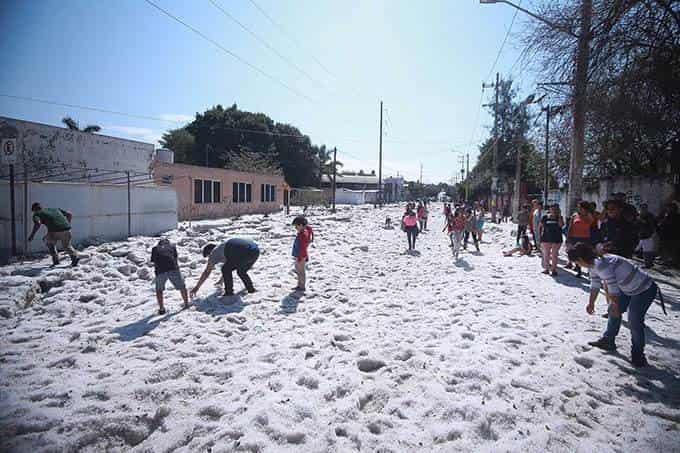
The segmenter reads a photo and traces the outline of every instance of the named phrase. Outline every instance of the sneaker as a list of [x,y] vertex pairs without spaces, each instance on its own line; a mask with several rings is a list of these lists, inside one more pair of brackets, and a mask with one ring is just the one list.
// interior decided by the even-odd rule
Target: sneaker
[[160,307],[162,308],[159,308],[158,313],[159,315],[163,315],[166,314],[166,309],[164,307]]
[[638,355],[636,354],[632,355],[631,358],[631,363],[637,368],[645,367],[649,365],[649,364],[644,354],[645,353],[643,353]]
[[542,274],[544,274],[548,275],[550,273],[549,270],[544,270],[543,269]]
[[609,315],[608,313],[604,313],[603,315],[602,313],[602,318],[607,319],[608,319]]
[[616,351],[616,346],[613,340],[608,339],[608,338],[603,337],[598,340],[592,342],[588,342],[588,345],[607,351]]
[[252,294],[256,292],[257,290],[253,287],[249,287],[251,288],[246,288],[247,292],[250,294]]
[[80,259],[80,258],[76,256],[71,259],[71,267],[75,267],[77,266]]

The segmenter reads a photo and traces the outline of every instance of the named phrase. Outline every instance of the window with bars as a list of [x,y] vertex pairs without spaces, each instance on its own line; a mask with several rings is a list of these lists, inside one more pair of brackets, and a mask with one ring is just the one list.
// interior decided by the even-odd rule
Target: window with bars
[[267,184],[261,184],[261,202],[276,202],[276,186]]
[[194,182],[194,203],[196,204],[221,203],[221,182],[209,180],[195,179]]
[[252,183],[242,183],[234,182],[232,185],[232,202],[237,203],[252,203]]

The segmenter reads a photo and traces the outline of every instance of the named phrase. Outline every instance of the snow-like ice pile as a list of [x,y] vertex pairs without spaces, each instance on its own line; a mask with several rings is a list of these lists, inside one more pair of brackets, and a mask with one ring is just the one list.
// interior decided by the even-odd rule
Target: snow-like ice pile
[[157,238],[140,237],[86,248],[81,267],[48,269],[49,259],[0,269],[0,451],[80,450],[99,451],[248,451],[252,452],[443,451],[678,451],[680,414],[680,335],[677,303],[665,318],[656,306],[649,311],[648,357],[655,367],[637,372],[627,363],[629,334],[625,326],[618,341],[621,353],[607,355],[583,345],[600,334],[605,320],[585,315],[587,283],[565,274],[555,279],[540,274],[538,258],[502,258],[500,251],[513,244],[508,225],[488,227],[481,252],[464,253],[456,265],[441,230],[442,216],[432,215],[430,232],[417,238],[420,255],[405,255],[406,238],[401,231],[381,228],[387,215],[397,220],[400,209],[345,208],[336,214],[311,215],[317,241],[311,250],[309,293],[300,298],[288,288],[295,285],[290,254],[294,232],[284,215],[201,222],[166,234],[179,248],[181,267],[190,288],[206,263],[199,253],[205,243],[237,236],[254,238],[264,251],[252,274],[258,293],[223,301],[212,283],[206,283],[192,309],[181,312],[178,292],[165,291],[169,315],[157,316],[148,255]]

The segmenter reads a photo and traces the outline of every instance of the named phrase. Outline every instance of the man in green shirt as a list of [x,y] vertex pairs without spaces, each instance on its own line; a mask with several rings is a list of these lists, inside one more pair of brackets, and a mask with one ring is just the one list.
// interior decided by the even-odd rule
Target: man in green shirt
[[45,238],[46,243],[53,260],[53,266],[59,265],[59,259],[56,244],[61,241],[62,246],[71,258],[71,265],[75,267],[78,263],[79,259],[74,249],[71,244],[71,225],[72,213],[63,210],[54,208],[44,208],[37,202],[32,205],[33,218],[34,226],[28,240],[32,241],[35,235],[40,228],[41,224],[47,227],[48,232]]

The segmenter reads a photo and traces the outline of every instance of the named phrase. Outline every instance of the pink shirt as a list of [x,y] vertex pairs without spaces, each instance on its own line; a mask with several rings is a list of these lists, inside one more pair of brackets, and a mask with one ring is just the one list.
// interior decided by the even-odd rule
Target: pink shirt
[[417,224],[417,218],[415,215],[411,215],[405,214],[403,218],[402,217],[402,221],[406,227],[410,227],[418,225]]

